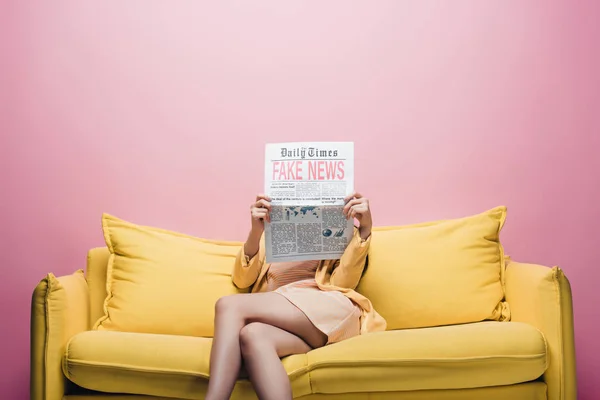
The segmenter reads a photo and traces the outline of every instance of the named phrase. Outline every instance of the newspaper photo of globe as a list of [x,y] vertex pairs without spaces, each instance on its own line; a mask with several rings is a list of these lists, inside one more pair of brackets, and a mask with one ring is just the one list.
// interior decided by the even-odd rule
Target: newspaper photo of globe
[[283,212],[283,219],[287,221],[299,223],[310,223],[321,222],[322,218],[321,217],[322,212],[321,207],[315,206],[285,206]]

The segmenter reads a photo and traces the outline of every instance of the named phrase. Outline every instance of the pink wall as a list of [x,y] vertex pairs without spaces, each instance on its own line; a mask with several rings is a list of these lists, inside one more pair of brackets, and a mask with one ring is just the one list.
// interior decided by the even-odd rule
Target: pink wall
[[31,291],[45,273],[66,274],[84,266],[86,250],[103,244],[99,222],[102,211],[138,222],[214,238],[243,239],[248,227],[247,207],[255,192],[262,190],[262,150],[265,142],[301,140],[346,140],[356,142],[356,186],[371,198],[377,225],[399,224],[472,214],[503,203],[509,207],[509,218],[502,237],[508,252],[516,259],[564,267],[574,289],[580,399],[596,398],[600,385],[593,375],[600,367],[597,317],[599,270],[596,249],[600,217],[599,92],[598,2],[487,1],[457,2],[399,2],[390,0],[373,3],[276,1],[187,3],[137,1],[121,2],[44,2],[33,7],[23,1],[3,2],[0,8],[0,107],[1,155],[2,269],[5,273],[0,296],[2,323],[0,390],[3,398],[24,399],[28,395],[29,310]]

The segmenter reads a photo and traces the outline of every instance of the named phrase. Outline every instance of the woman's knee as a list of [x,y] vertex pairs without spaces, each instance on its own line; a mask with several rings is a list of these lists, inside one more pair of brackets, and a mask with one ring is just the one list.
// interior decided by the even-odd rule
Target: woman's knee
[[230,295],[219,298],[215,304],[215,318],[222,317],[228,315],[235,315],[237,314],[242,315],[242,307],[243,303],[241,300],[239,295]]
[[242,328],[239,335],[240,347],[243,355],[245,356],[253,354],[268,344],[269,338],[268,331],[262,323],[250,323]]

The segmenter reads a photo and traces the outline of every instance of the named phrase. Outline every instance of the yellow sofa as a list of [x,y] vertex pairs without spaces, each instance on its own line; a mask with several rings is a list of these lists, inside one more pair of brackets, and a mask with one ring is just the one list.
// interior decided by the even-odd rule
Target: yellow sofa
[[[287,357],[283,361],[291,381],[295,398],[332,400],[451,399],[517,400],[522,399],[576,400],[575,358],[570,284],[561,269],[515,262],[506,257],[503,261],[504,301],[510,305],[510,321],[487,320],[471,323],[407,329],[394,329],[360,336],[304,354]],[[50,274],[37,285],[33,294],[31,316],[31,400],[109,400],[202,399],[207,387],[211,341],[209,337],[124,332],[92,329],[104,312],[103,306],[107,295],[107,267],[110,251],[106,247],[89,250],[86,271],[80,270],[70,275],[59,277]],[[240,378],[231,399],[256,399],[250,383]]]

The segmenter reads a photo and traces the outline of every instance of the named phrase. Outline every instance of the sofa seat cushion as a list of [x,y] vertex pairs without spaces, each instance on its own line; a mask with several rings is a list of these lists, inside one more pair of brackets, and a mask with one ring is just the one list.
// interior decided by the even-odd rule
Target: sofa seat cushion
[[[208,382],[210,349],[213,340],[209,338],[169,335],[133,333],[110,331],[88,331],[76,335],[68,342],[63,360],[63,372],[69,380],[83,388],[103,392],[161,396],[183,399],[193,399],[204,398]],[[307,364],[307,355],[288,356],[283,362],[292,383],[292,388],[296,397],[311,393]],[[237,384],[232,399],[257,399],[248,380],[240,380]]]
[[[332,393],[459,389],[506,385],[531,381],[542,375],[546,368],[546,347],[544,338],[538,330],[528,324],[511,322],[483,322],[474,324],[380,332],[359,336],[300,355],[285,358],[283,362],[291,381],[295,397],[312,393]],[[81,387],[104,392],[142,394],[188,399],[202,398],[207,388],[211,339],[194,337],[102,331],[90,331],[75,335],[67,345],[62,368],[67,378]],[[238,381],[233,399],[256,399],[248,381]]]
[[401,391],[447,389],[460,389],[507,385],[531,381],[541,376],[546,368],[546,344],[543,335],[531,325],[521,323],[491,321],[471,324],[380,332],[352,338],[308,353],[308,364],[313,393],[337,393],[374,391]]

